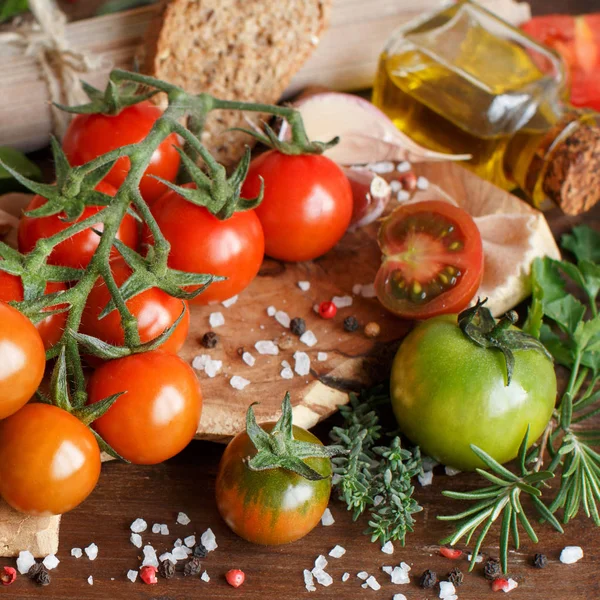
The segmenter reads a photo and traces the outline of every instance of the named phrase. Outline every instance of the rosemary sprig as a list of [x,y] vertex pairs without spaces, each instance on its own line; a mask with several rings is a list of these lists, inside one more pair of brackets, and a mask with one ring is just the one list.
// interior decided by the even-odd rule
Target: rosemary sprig
[[380,424],[379,408],[390,404],[389,396],[381,386],[360,395],[350,394],[350,405],[340,407],[340,412],[344,420],[343,426],[333,428],[330,434],[332,441],[348,450],[348,455],[333,458],[334,471],[333,484],[340,497],[352,512],[353,520],[357,520],[365,512],[369,513],[368,529],[364,532],[370,535],[373,542],[378,540],[383,544],[389,541],[400,541],[404,546],[406,533],[414,530],[414,514],[423,510],[413,497],[414,488],[410,480],[422,471],[420,451],[417,447],[411,451],[403,448],[399,437],[394,437],[388,445],[374,445],[385,435]]

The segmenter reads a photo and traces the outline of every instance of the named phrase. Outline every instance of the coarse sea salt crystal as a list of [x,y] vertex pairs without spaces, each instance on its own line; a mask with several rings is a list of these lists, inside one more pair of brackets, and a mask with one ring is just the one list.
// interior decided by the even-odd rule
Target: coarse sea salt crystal
[[374,173],[381,174],[386,174],[394,171],[394,163],[390,161],[383,161],[375,163],[369,163],[366,168]]
[[327,566],[328,562],[324,555],[319,555],[315,561],[314,566],[315,569],[323,569]]
[[308,330],[300,336],[299,341],[310,347],[312,347],[317,344],[317,339],[315,335],[311,330]]
[[451,582],[447,581],[440,581],[439,584],[440,588],[439,597],[441,599],[448,599],[449,597],[454,595],[456,591],[454,586]]
[[175,541],[174,546],[175,548],[184,546],[183,545],[183,542],[181,538],[179,538]]
[[154,534],[158,534],[160,533],[161,525],[158,523],[154,523],[152,527],[152,533]]
[[169,535],[169,529],[167,524],[161,524],[160,529],[161,536],[162,535]]
[[361,296],[365,298],[372,298],[376,297],[376,293],[374,284],[370,282],[370,284],[363,285],[361,291]]
[[391,583],[398,585],[410,583],[410,578],[407,570],[403,569],[402,567],[396,566],[392,571],[390,575]]
[[323,526],[327,527],[332,525],[336,522],[335,521],[331,512],[329,508],[326,508],[321,518],[321,522]]
[[417,180],[416,185],[417,189],[422,190],[424,190],[428,189],[429,185],[429,180],[422,176],[419,176]]
[[156,554],[156,550],[150,545],[146,545],[143,549],[144,558],[142,566],[151,566],[158,567],[159,565],[158,559]]
[[27,551],[20,551],[19,555],[16,562],[18,570],[20,574],[24,574],[28,573],[30,569],[36,561],[31,552]]
[[238,299],[238,295],[236,295],[226,300],[222,301],[222,303],[221,303],[225,308],[229,308],[230,307],[236,303]]
[[177,560],[173,555],[173,554],[169,552],[166,552],[161,555],[160,554],[159,560],[161,563],[165,560],[168,560],[174,564],[178,561]]
[[307,569],[304,569],[303,572],[304,581],[307,591],[312,592],[312,591],[316,591],[316,588],[314,584],[314,579],[311,571]]
[[141,548],[143,544],[141,535],[136,533],[132,533],[130,537],[130,540],[132,544],[138,548]]
[[339,309],[351,306],[353,303],[353,298],[347,295],[345,296],[334,296],[332,299],[333,304]]
[[406,596],[404,594],[398,593],[393,596],[392,600],[407,600]]
[[401,562],[400,567],[403,570],[408,573],[411,569],[411,568],[407,563],[403,562]]
[[432,458],[428,456],[424,456],[422,460],[422,467],[424,471],[430,471],[434,469],[439,463],[439,462]]
[[210,582],[210,578],[207,572],[205,571],[204,571],[201,576],[200,579],[205,582]]
[[176,523],[185,526],[189,524],[191,520],[185,513],[181,512],[179,512],[177,518]]
[[233,375],[229,381],[230,385],[235,389],[239,390],[243,390],[246,387],[251,383],[250,381],[240,376],[236,375]]
[[94,583],[93,576],[90,575],[87,580],[87,581],[89,585],[93,585]]
[[277,312],[275,307],[273,306],[269,306],[267,309],[267,315],[271,317],[275,315],[276,313]]
[[222,360],[214,360],[210,359],[206,364],[205,369],[204,368],[206,375],[210,378],[214,378],[222,368]]
[[360,295],[362,290],[362,284],[354,284],[352,288],[352,293],[355,295]]
[[369,577],[369,575],[366,571],[362,571],[358,573],[357,572],[357,577],[362,580],[364,581],[365,580]]
[[127,577],[133,584],[137,579],[138,575],[138,571],[134,570],[129,570],[127,573]]
[[205,368],[206,364],[210,358],[208,355],[197,355],[199,356],[195,356],[192,362],[192,367],[196,370],[203,371]]
[[256,361],[255,357],[250,353],[246,351],[242,353],[242,359],[248,366],[253,367]]
[[339,558],[343,556],[346,552],[346,549],[339,545],[337,545],[329,552],[329,556],[333,557],[334,558]]
[[[484,558],[483,555],[477,555],[475,559],[475,563],[482,563]],[[468,554],[467,559],[470,562],[472,559],[472,554]]]
[[216,542],[216,537],[212,530],[209,528],[201,535],[201,542],[205,549],[209,552],[214,551],[218,546]]
[[393,545],[391,541],[388,541],[382,546],[381,551],[386,554],[393,554],[394,550],[394,549]]
[[179,547],[174,547],[172,551],[172,555],[175,560],[182,560],[186,559],[188,555],[185,548],[182,546],[177,546]]
[[280,376],[284,379],[293,379],[294,375],[292,370],[290,367],[286,367],[280,372]]
[[183,540],[185,545],[190,548],[192,548],[194,547],[196,543],[196,539],[195,535],[192,535],[187,537]]
[[402,189],[402,185],[399,180],[394,180],[390,182],[390,186],[391,192],[395,194],[396,193]]
[[346,572],[342,575],[341,581],[344,582],[348,581],[350,577],[350,573]]
[[291,320],[287,312],[282,311],[277,311],[275,315],[275,320],[281,325],[286,328],[290,328],[290,326]]
[[320,362],[323,362],[327,360],[328,356],[328,354],[324,352],[318,352],[317,356],[317,360]]
[[321,585],[325,587],[330,586],[333,582],[333,578],[327,573],[324,570],[315,568],[312,573],[317,582]]
[[504,589],[505,593],[507,593],[518,587],[518,583],[514,579],[510,578],[508,580],[508,586],[506,590],[505,591]]
[[273,341],[267,340],[260,340],[255,343],[255,347],[259,354],[264,355],[279,355],[279,349],[277,345]]
[[88,558],[88,559],[92,561],[96,559],[98,555],[98,547],[94,542],[84,549],[84,550]]
[[421,486],[424,486],[422,487],[428,486],[432,484],[433,476],[433,472],[431,471],[426,471],[423,473],[418,475],[418,480]]
[[371,575],[367,579],[365,583],[366,583],[368,587],[376,591],[377,591],[382,588],[381,587],[381,586],[378,582],[375,577]]
[[309,281],[298,281],[297,284],[299,288],[303,291],[307,291],[309,290],[311,285]]
[[393,567],[391,566],[382,566],[382,571],[390,575],[391,575],[393,571]]
[[560,557],[560,561],[565,564],[572,564],[580,560],[584,555],[582,548],[578,546],[566,546],[561,552]]
[[290,363],[286,360],[282,360],[281,362],[281,366],[284,368],[290,368],[291,370],[291,367]]
[[225,321],[223,314],[220,312],[214,312],[209,315],[209,323],[212,328],[216,328],[220,326],[224,325]]
[[75,557],[77,559],[82,557],[83,553],[82,549],[77,547],[71,549],[71,556]]
[[132,532],[137,533],[141,533],[147,530],[147,523],[144,519],[138,518],[131,524],[130,528]]
[[410,199],[410,193],[407,191],[402,189],[397,192],[396,197],[399,202],[404,202]]
[[407,161],[402,161],[397,165],[396,170],[401,173],[403,173],[407,172],[411,170],[411,164]]
[[298,375],[303,376],[310,374],[310,358],[305,352],[297,351],[294,354],[295,363],[294,368],[295,371]]
[[457,469],[450,466],[445,466],[445,472],[447,476],[451,476],[451,477],[461,473],[461,471]]
[[43,565],[49,570],[52,570],[57,567],[60,562],[58,558],[53,554],[49,554],[51,555],[46,556],[43,561]]

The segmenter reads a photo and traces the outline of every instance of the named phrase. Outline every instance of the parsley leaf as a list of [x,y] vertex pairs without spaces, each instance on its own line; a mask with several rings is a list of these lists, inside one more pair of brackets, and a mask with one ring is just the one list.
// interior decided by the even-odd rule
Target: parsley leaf
[[584,225],[573,228],[572,233],[564,235],[560,241],[563,247],[573,253],[578,261],[600,262],[600,233]]

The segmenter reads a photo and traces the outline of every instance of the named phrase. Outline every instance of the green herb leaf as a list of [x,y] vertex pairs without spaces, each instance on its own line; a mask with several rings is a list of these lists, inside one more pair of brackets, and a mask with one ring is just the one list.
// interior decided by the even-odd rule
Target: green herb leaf
[[586,311],[585,306],[571,294],[565,294],[562,298],[545,303],[544,310],[546,316],[554,321],[566,333],[573,335],[584,316]]
[[[41,180],[42,174],[38,166],[30,160],[21,152],[9,147],[0,147],[0,163],[2,163],[24,176],[34,180]],[[5,168],[0,164],[0,193],[5,193],[10,191],[23,190],[24,186]]]
[[600,233],[586,226],[578,226],[573,228],[572,232],[563,236],[561,240],[562,246],[574,254],[578,262],[587,261],[594,263],[600,262]]

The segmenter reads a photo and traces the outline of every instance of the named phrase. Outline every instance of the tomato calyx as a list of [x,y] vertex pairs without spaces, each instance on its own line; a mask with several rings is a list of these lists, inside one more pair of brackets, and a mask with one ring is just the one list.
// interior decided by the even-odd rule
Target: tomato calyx
[[484,306],[487,299],[482,301],[478,300],[474,306],[463,311],[458,317],[458,324],[463,334],[476,344],[484,348],[495,349],[503,353],[506,363],[506,386],[510,385],[514,368],[515,360],[513,350],[532,350],[540,352],[552,362],[552,357],[541,342],[534,337],[522,331],[510,328],[517,322],[517,315],[515,311],[510,311],[496,322],[489,309]]
[[348,453],[345,449],[337,445],[324,446],[314,443],[299,441],[293,438],[292,410],[289,392],[285,396],[282,405],[282,415],[270,433],[260,427],[256,421],[253,407],[256,403],[252,404],[248,409],[246,417],[246,430],[248,436],[257,450],[257,454],[253,458],[247,457],[244,461],[245,465],[252,471],[261,471],[273,469],[284,469],[295,473],[311,481],[318,481],[328,477],[321,474],[306,464],[303,459],[314,458],[331,458]]

